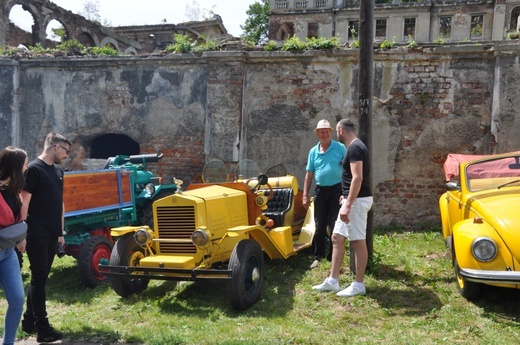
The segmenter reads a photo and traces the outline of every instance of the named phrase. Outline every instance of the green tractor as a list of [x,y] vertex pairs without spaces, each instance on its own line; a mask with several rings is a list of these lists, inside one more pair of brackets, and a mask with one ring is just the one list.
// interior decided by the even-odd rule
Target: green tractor
[[180,180],[175,180],[170,183],[163,183],[162,178],[154,176],[147,168],[148,164],[157,162],[164,156],[161,154],[130,155],[119,155],[108,159],[103,169],[66,172],[64,178],[65,230],[65,247],[56,249],[58,256],[68,255],[77,259],[81,281],[88,287],[94,287],[106,280],[106,276],[100,275],[98,267],[100,260],[110,258],[114,242],[110,229],[118,226],[146,224],[153,229],[152,203],[156,200],[174,193]]

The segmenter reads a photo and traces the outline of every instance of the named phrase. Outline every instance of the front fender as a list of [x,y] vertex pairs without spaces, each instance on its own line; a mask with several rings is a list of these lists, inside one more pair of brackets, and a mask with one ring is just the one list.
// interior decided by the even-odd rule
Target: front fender
[[[512,267],[511,257],[508,250],[497,233],[491,225],[485,221],[481,223],[475,223],[473,217],[456,223],[453,227],[453,246],[454,254],[460,267],[463,268],[486,270],[505,270],[508,266]],[[495,243],[497,247],[497,254],[495,258],[488,262],[482,262],[476,259],[472,253],[472,244],[475,239],[482,236],[491,238]]]
[[111,228],[111,236],[115,237],[119,237],[125,235],[129,233],[134,233],[138,230],[143,228],[147,230],[148,232],[153,233],[153,232],[148,226],[142,225],[144,226],[125,226],[113,228]]
[[449,225],[449,220],[448,199],[448,194],[444,192],[439,199],[439,208],[441,220],[442,229],[442,233],[444,238],[445,239],[451,235],[451,233]]

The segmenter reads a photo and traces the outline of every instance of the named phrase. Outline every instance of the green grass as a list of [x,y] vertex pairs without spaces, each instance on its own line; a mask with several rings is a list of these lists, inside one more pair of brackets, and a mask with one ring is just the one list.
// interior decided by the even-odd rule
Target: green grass
[[[469,302],[461,297],[455,286],[450,260],[439,230],[432,226],[413,232],[407,232],[397,227],[376,231],[374,238],[374,256],[366,279],[367,295],[342,300],[331,293],[318,293],[311,290],[312,285],[320,283],[328,274],[330,263],[321,261],[319,268],[311,271],[307,269],[312,260],[312,251],[303,252],[287,260],[266,260],[266,280],[261,300],[250,309],[242,312],[233,311],[229,305],[225,284],[213,283],[171,282],[152,281],[144,293],[124,299],[116,295],[107,283],[93,290],[80,285],[75,261],[71,258],[56,259],[48,285],[48,309],[51,323],[65,334],[68,340],[102,344],[133,343],[153,345],[172,344],[379,344],[514,344],[520,339],[520,290],[489,287],[484,288],[483,298],[477,302]],[[346,287],[352,280],[347,257],[340,280],[341,287]],[[5,310],[5,298],[0,295],[0,309]],[[28,269],[24,267],[24,280],[28,282]]]

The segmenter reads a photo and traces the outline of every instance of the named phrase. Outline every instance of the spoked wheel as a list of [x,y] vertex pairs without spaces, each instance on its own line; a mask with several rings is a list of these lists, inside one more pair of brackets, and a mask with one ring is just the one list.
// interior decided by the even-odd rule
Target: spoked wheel
[[459,291],[463,297],[469,300],[473,300],[478,298],[479,294],[480,294],[481,284],[469,281],[464,278],[460,275],[460,268],[456,259],[454,265],[454,270],[457,286]]
[[[116,242],[110,258],[110,265],[117,266],[138,266],[141,259],[145,257],[143,248],[142,248],[136,243],[132,234],[128,234],[119,238]],[[147,287],[150,279],[138,274],[134,275],[126,276],[111,276],[110,279],[112,287],[116,293],[122,297],[126,297],[132,294],[143,292]]]
[[80,277],[81,281],[87,286],[93,288],[106,281],[107,277],[100,274],[99,264],[102,259],[108,259],[110,258],[113,245],[111,241],[107,238],[102,236],[93,236],[83,243],[81,247],[78,262]]
[[247,309],[257,302],[260,297],[264,279],[264,259],[262,250],[259,244],[253,240],[241,240],[235,247],[232,253],[229,263],[229,267],[232,271],[232,278],[228,285],[228,294],[232,307],[238,310],[243,310]]

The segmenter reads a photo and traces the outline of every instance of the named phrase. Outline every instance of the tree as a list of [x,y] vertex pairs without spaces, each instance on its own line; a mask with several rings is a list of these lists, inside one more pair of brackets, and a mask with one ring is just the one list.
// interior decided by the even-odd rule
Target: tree
[[99,1],[97,0],[89,0],[84,2],[83,7],[83,11],[79,13],[82,14],[86,19],[100,23],[101,21],[101,17],[99,13],[100,12],[99,7]]
[[257,44],[264,42],[268,39],[269,19],[269,0],[260,0],[250,5],[246,13],[248,16],[244,25],[239,26],[244,30],[244,34],[242,35],[242,39],[255,42]]
[[213,5],[211,10],[205,9],[201,9],[197,1],[191,1],[191,3],[187,1],[185,8],[185,18],[189,21],[199,21],[203,20],[212,19],[214,15],[214,11],[213,10],[216,6],[217,5]]
[[110,21],[106,19],[102,19],[100,13],[100,7],[99,0],[85,0],[83,4],[83,9],[84,10],[79,13],[85,17],[85,18],[89,20],[108,27],[112,25]]

